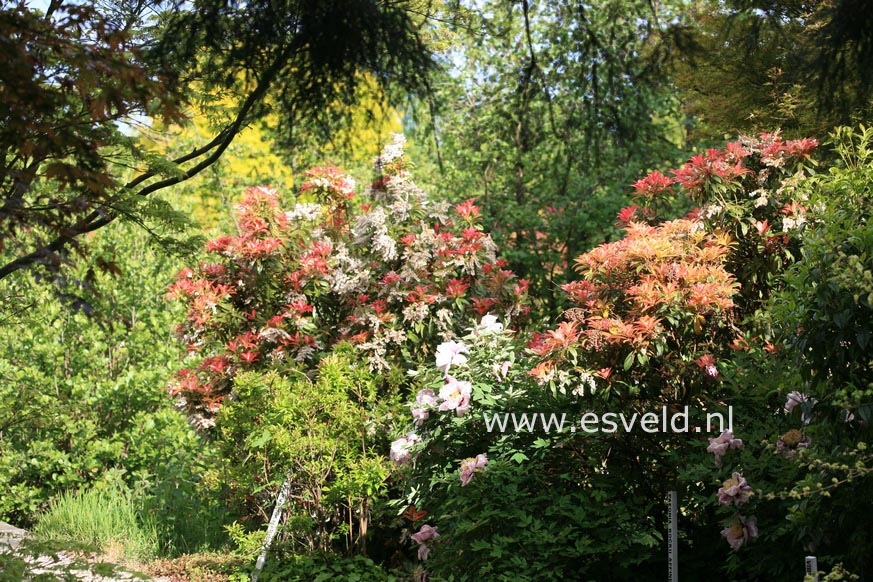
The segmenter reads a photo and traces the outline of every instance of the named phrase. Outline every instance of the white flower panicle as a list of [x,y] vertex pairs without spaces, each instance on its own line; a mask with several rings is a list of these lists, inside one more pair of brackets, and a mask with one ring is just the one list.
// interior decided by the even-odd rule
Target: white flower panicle
[[323,209],[322,205],[313,203],[297,203],[292,210],[285,213],[286,219],[290,222],[314,222],[320,219]]
[[398,255],[396,242],[389,234],[388,225],[388,217],[383,207],[378,207],[370,212],[357,217],[355,225],[352,230],[357,245],[368,245],[383,261],[394,261]]
[[392,134],[392,141],[384,147],[381,154],[376,159],[375,164],[378,168],[382,168],[399,158],[404,154],[406,139],[404,135],[399,133]]
[[351,256],[347,247],[342,243],[338,243],[335,249],[335,253],[332,258],[334,268],[327,277],[331,286],[331,290],[342,295],[362,293],[367,289],[371,273],[370,269],[365,267],[364,263],[360,260]]
[[429,308],[427,303],[421,302],[419,303],[414,303],[406,306],[403,310],[403,317],[404,323],[418,323],[423,321],[429,316]]

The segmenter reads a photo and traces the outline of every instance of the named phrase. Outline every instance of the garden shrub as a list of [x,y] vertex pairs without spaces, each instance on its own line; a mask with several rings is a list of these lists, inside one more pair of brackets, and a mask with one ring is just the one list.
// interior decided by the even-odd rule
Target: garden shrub
[[[231,494],[230,504],[240,509],[248,528],[257,527],[270,515],[277,491],[286,478],[291,485],[277,545],[288,551],[306,552],[363,549],[368,530],[372,502],[385,494],[389,467],[383,452],[385,429],[378,426],[397,403],[377,396],[375,377],[365,364],[356,359],[354,348],[342,344],[320,362],[315,381],[302,374],[282,378],[277,373],[241,372],[234,380],[234,398],[225,401],[216,418],[217,443],[224,456],[234,460],[224,477]],[[259,541],[251,548],[257,553]]]
[[491,312],[515,319],[524,317],[527,281],[518,280],[496,256],[496,247],[480,223],[479,209],[472,199],[452,207],[446,202],[433,202],[412,180],[409,161],[404,157],[402,136],[397,136],[375,163],[377,178],[363,196],[357,196],[355,182],[333,167],[311,169],[300,191],[301,201],[286,211],[279,192],[266,187],[250,188],[237,210],[238,235],[216,238],[205,245],[210,260],[182,270],[169,292],[187,307],[187,316],[178,333],[196,361],[184,369],[172,389],[198,424],[208,429],[223,400],[232,394],[233,377],[242,370],[314,370],[319,359],[339,341],[352,342],[370,368],[388,378],[431,355],[435,343],[455,336],[470,317]]
[[[222,510],[209,500],[215,494],[204,486],[203,474],[221,466],[210,443],[201,440],[166,396],[165,385],[177,367],[182,349],[172,340],[172,323],[179,313],[162,298],[170,274],[178,267],[175,259],[148,245],[146,235],[120,223],[101,232],[91,244],[94,263],[103,267],[88,273],[84,266],[70,280],[89,280],[91,286],[71,288],[58,280],[58,289],[78,297],[80,309],[73,309],[44,288],[35,287],[24,274],[3,281],[3,295],[25,293],[30,299],[3,313],[0,343],[0,472],[0,519],[27,528],[61,493],[122,482],[139,491],[159,533],[160,552],[172,553],[224,542]],[[175,519],[171,507],[187,512],[187,519]]]
[[287,209],[280,193],[267,187],[249,188],[235,213],[239,233],[207,242],[208,260],[181,271],[168,293],[184,305],[188,313],[177,331],[189,350],[186,365],[170,389],[195,426],[214,439],[228,465],[220,477],[229,505],[241,518],[229,531],[242,551],[258,549],[280,486],[287,479],[291,488],[276,549],[285,552],[364,552],[374,533],[387,536],[382,546],[390,546],[391,517],[379,520],[391,480],[387,459],[388,437],[403,420],[397,416],[410,381],[406,372],[433,355],[436,344],[457,337],[469,321],[492,311],[521,324],[525,320],[527,282],[516,278],[497,256],[495,245],[479,221],[479,210],[472,199],[453,206],[432,200],[413,182],[401,135],[375,160],[376,179],[361,197],[353,180],[331,166],[307,171],[297,203]]
[[[782,140],[778,132],[741,140],[695,156],[669,176],[656,172],[634,184],[638,203],[618,215],[628,232],[622,240],[595,248],[575,261],[582,278],[563,287],[574,304],[555,329],[533,336],[526,357],[508,346],[500,356],[483,349],[483,328],[493,327],[490,319],[465,338],[465,346],[445,343],[437,352],[438,371],[422,369],[411,429],[394,443],[394,459],[409,472],[408,494],[397,509],[408,517],[408,533],[425,569],[438,579],[587,579],[607,574],[609,579],[660,579],[666,568],[666,494],[670,489],[680,492],[681,572],[692,577],[711,574],[713,562],[723,562],[730,575],[782,579],[800,573],[805,547],[785,537],[796,529],[797,510],[762,494],[776,483],[798,485],[808,442],[803,432],[786,433],[795,420],[781,412],[788,394],[767,388],[767,373],[752,375],[747,357],[780,351],[762,315],[786,283],[783,273],[798,261],[811,215],[808,193],[816,140]],[[638,414],[665,412],[670,422],[687,408],[691,433],[604,432],[525,430],[497,434],[486,430],[484,412],[554,411],[572,423],[588,412]],[[706,414],[734,406],[735,435],[718,425],[706,434]],[[665,222],[658,218],[686,205],[680,194],[699,206],[684,218]],[[563,508],[580,508],[557,521],[544,518]],[[452,368],[445,370],[446,353],[459,355]],[[517,371],[504,379],[501,358]]]
[[[737,399],[745,404],[742,414],[757,428],[749,442],[756,446],[742,459],[749,479],[760,487],[758,506],[770,513],[768,544],[753,545],[730,561],[733,570],[770,578],[801,575],[798,554],[816,554],[822,569],[846,570],[865,579],[873,570],[870,554],[870,512],[861,500],[873,495],[873,457],[868,449],[873,415],[873,362],[870,357],[870,339],[873,326],[873,233],[870,226],[870,205],[873,200],[873,161],[870,150],[873,131],[863,127],[857,130],[842,127],[831,140],[839,161],[832,167],[797,185],[806,210],[798,259],[777,277],[779,286],[758,317],[758,329],[770,342],[749,342],[749,348],[736,356],[729,379]],[[757,398],[747,396],[749,385],[758,385]]]
[[[579,395],[545,389],[529,374],[535,360],[522,354],[523,344],[495,318],[487,317],[458,343],[441,345],[435,363],[419,370],[421,389],[411,410],[415,421],[409,432],[392,444],[392,457],[408,476],[408,494],[396,504],[405,521],[407,541],[418,543],[419,557],[433,579],[460,580],[546,580],[589,579],[609,564],[611,579],[635,579],[637,567],[658,540],[650,499],[614,489],[614,481],[592,479],[588,474],[600,461],[587,465],[586,442],[569,432],[556,432],[562,413],[569,419]],[[551,422],[550,413],[559,412],[549,430],[512,430],[523,414],[539,414],[534,423]],[[598,383],[593,374],[578,372],[579,389],[596,390]],[[434,526],[439,537],[429,537]],[[500,431],[501,418],[508,430]]]

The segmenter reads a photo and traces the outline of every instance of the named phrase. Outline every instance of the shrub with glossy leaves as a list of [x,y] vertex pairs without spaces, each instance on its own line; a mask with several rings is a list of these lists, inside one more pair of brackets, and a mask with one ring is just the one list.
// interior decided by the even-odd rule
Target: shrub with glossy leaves
[[[697,156],[669,175],[655,173],[635,184],[639,206],[620,213],[628,234],[620,241],[600,246],[576,260],[581,279],[563,287],[575,305],[554,329],[536,335],[528,344],[530,359],[515,354],[514,374],[501,379],[501,363],[485,356],[476,333],[468,337],[468,350],[448,345],[444,352],[459,356],[458,365],[436,379],[426,374],[411,412],[416,429],[397,440],[394,458],[411,472],[409,520],[411,539],[426,569],[446,578],[465,564],[461,578],[562,579],[609,573],[609,579],[661,579],[665,567],[661,542],[666,537],[666,492],[677,489],[683,506],[679,526],[694,557],[683,559],[683,572],[698,576],[711,571],[713,560],[727,560],[727,569],[737,575],[744,555],[770,551],[758,541],[784,535],[784,507],[763,502],[758,446],[744,446],[782,428],[780,479],[787,483],[798,477],[789,459],[810,444],[800,432],[789,434],[778,404],[755,385],[736,389],[741,370],[731,363],[740,354],[775,351],[752,316],[782,284],[781,272],[797,259],[807,221],[805,184],[813,164],[809,157],[815,140],[782,141],[777,133],[742,140]],[[638,419],[635,431],[561,432],[525,429],[499,434],[486,430],[481,413],[492,408],[517,413],[547,410],[576,423],[586,413],[621,413]],[[646,413],[673,415],[689,408],[690,434],[650,433],[641,430],[639,417]],[[728,403],[762,422],[754,427],[735,426],[742,436],[705,425],[707,412],[725,412]],[[700,207],[682,219],[664,222],[658,216],[681,206],[680,193]],[[777,576],[790,572],[790,551],[779,547],[777,565],[755,571]],[[557,514],[569,507],[582,507],[576,514]],[[578,566],[588,551],[595,557]],[[557,523],[568,524],[555,535]]]
[[352,342],[372,371],[383,373],[403,368],[432,354],[434,343],[453,337],[472,316],[493,312],[514,319],[524,316],[527,281],[517,279],[496,256],[496,247],[479,222],[479,209],[471,199],[455,206],[431,201],[413,182],[401,135],[375,160],[376,179],[363,196],[357,196],[355,183],[334,167],[310,170],[300,192],[301,202],[286,210],[277,191],[264,187],[249,189],[237,210],[238,235],[214,239],[207,244],[208,261],[181,271],[169,294],[185,303],[189,313],[178,332],[198,361],[183,371],[171,391],[182,398],[190,413],[208,426],[223,400],[231,393],[233,377],[240,371],[310,369],[339,341]]
[[[620,492],[625,498],[619,503],[613,479],[597,479],[596,464],[586,457],[589,435],[573,434],[568,430],[578,409],[578,394],[545,391],[528,373],[532,360],[521,354],[524,344],[493,317],[486,317],[458,342],[448,342],[439,347],[435,360],[419,369],[420,390],[411,406],[412,425],[392,444],[392,458],[408,478],[406,496],[395,503],[407,529],[404,538],[421,561],[420,568],[438,579],[535,581],[587,579],[609,569],[610,579],[633,579],[659,539],[650,513],[651,499]],[[581,390],[593,390],[599,381],[587,373]]]

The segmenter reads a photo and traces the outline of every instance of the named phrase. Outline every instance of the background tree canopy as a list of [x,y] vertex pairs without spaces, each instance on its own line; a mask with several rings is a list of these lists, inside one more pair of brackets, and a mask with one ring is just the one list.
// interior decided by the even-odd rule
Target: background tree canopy
[[705,0],[690,3],[681,16],[690,49],[680,54],[674,70],[675,81],[686,100],[686,111],[700,121],[694,135],[702,137],[723,131],[768,131],[780,127],[793,135],[823,134],[836,125],[854,123],[869,117],[873,84],[869,65],[873,57],[873,10],[867,2],[852,0],[829,0],[820,2],[735,0],[725,1]]
[[[178,226],[180,217],[166,205],[147,197],[155,192],[189,179],[214,163],[243,128],[273,109],[280,111],[286,140],[293,141],[293,129],[302,120],[318,119],[327,104],[353,102],[364,73],[369,73],[384,87],[396,87],[412,92],[421,90],[432,63],[412,14],[404,4],[352,0],[339,2],[183,3],[144,3],[103,6],[93,3],[52,3],[44,14],[22,2],[3,8],[1,23],[10,65],[3,71],[3,167],[1,179],[4,201],[0,208],[6,260],[0,270],[0,278],[34,264],[56,273],[68,247],[80,248],[79,237],[102,227],[120,216],[151,226],[156,235]],[[215,137],[172,160],[148,155],[118,126],[137,115],[151,115],[169,122],[181,120],[184,107],[217,97],[232,100],[223,117],[215,120]]]

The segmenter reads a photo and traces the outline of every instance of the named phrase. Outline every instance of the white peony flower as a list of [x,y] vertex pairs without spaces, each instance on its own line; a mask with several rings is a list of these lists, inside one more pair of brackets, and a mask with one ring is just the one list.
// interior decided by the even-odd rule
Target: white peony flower
[[469,349],[467,345],[462,342],[458,342],[451,340],[439,345],[436,352],[436,367],[447,373],[451,366],[463,365],[467,362],[467,358],[462,354],[469,353]]

